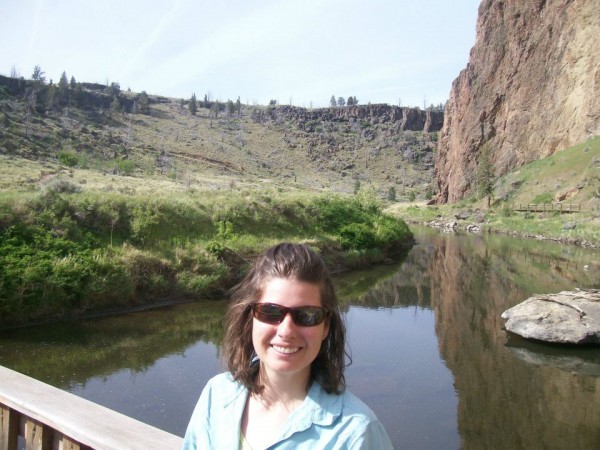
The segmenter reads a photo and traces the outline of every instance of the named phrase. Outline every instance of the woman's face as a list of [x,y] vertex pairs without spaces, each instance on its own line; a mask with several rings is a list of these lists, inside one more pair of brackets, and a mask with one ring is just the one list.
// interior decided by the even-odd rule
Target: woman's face
[[[261,368],[269,380],[274,376],[291,376],[300,381],[308,381],[311,364],[318,355],[322,342],[327,336],[329,329],[328,321],[324,320],[321,324],[313,326],[299,326],[294,323],[289,312],[280,324],[267,324],[253,317],[252,336],[254,348],[261,362]],[[266,283],[258,303],[272,303],[287,307],[316,306],[321,306],[320,289],[318,285],[286,278],[274,278]]]

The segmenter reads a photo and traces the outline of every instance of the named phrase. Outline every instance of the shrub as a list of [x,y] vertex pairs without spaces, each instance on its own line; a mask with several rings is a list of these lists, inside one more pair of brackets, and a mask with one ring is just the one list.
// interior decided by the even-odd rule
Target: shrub
[[62,150],[57,153],[57,158],[60,163],[65,165],[69,167],[74,167],[78,164],[79,160],[79,156],[75,151],[71,150]]
[[225,246],[219,242],[212,240],[206,244],[206,250],[208,253],[213,255],[217,257],[221,257],[225,254],[226,250]]
[[338,234],[341,245],[346,250],[352,249],[355,250],[361,250],[375,247],[377,239],[375,233],[372,228],[363,223],[352,223],[341,227]]
[[134,162],[128,159],[124,159],[122,160],[118,160],[116,163],[119,173],[126,175],[130,175],[134,172],[135,166]]
[[375,233],[377,244],[385,248],[387,248],[401,243],[412,238],[412,233],[405,222],[388,216],[382,216],[374,222],[375,229]]
[[63,180],[58,178],[54,178],[45,184],[44,184],[42,188],[43,192],[62,193],[70,194],[80,192],[82,188],[76,184],[71,182],[67,180]]

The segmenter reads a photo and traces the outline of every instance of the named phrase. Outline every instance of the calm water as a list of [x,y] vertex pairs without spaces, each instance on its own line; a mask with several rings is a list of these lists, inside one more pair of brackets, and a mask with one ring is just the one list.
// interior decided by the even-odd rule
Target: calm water
[[[535,293],[550,293],[582,287],[600,288],[600,259],[597,251],[497,236],[442,235],[430,230],[418,229],[418,243],[401,264],[350,274],[336,279],[347,323],[353,364],[347,369],[348,388],[368,403],[382,421],[397,448],[418,449],[600,449],[600,347],[579,349],[532,344],[505,334],[500,313]],[[222,371],[218,353],[225,303],[217,301],[176,306],[154,311],[75,323],[0,332],[0,360],[1,364],[181,436],[206,379]]]

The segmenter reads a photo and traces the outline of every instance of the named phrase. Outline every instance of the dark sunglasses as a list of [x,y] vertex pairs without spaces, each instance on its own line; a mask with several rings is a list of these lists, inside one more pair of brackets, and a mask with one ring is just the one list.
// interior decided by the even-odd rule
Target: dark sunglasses
[[322,323],[327,314],[325,308],[314,306],[305,306],[293,308],[285,307],[277,304],[269,303],[255,303],[252,305],[253,317],[262,322],[270,324],[278,324],[282,322],[287,314],[290,313],[293,321],[296,325],[305,327],[318,325]]

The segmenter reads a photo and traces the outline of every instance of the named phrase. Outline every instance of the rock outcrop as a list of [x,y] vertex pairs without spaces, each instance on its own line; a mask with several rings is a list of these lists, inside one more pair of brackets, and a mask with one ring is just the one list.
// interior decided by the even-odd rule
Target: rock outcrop
[[385,104],[373,104],[328,108],[309,109],[284,105],[269,108],[267,112],[272,119],[278,119],[293,122],[301,128],[310,127],[314,122],[331,121],[347,121],[358,120],[367,122],[371,124],[386,123],[392,123],[397,124],[397,131],[414,131],[435,132],[441,130],[444,119],[443,111],[425,110],[414,108],[393,106]]
[[476,173],[478,153],[485,141],[490,143],[495,174],[500,176],[524,164],[541,158],[600,133],[600,2],[596,0],[538,0],[524,1],[484,0],[480,3],[476,40],[467,66],[453,83],[436,156],[436,176],[439,187],[438,203],[454,202],[471,193]]
[[580,290],[578,291],[564,291],[557,294],[541,295],[536,295],[505,311],[501,317],[506,320],[506,329],[525,338],[560,344],[600,344],[600,290]]

